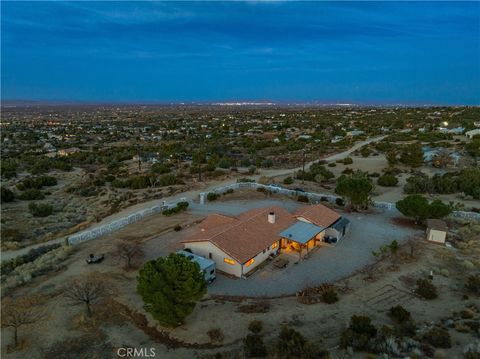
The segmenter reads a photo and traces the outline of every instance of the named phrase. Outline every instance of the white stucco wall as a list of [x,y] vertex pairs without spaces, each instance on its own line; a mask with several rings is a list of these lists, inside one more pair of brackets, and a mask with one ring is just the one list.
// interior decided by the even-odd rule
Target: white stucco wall
[[265,253],[261,252],[254,257],[254,262],[249,266],[243,265],[243,273],[246,274],[252,270],[267,259],[268,258],[270,254],[275,253],[279,250],[280,246],[280,239],[277,243],[277,247],[273,249],[272,250],[271,245],[269,250],[265,249]]
[[427,232],[427,240],[437,243],[439,243],[444,244],[446,239],[446,234],[445,232],[432,229],[428,229]]
[[[211,258],[216,264],[216,269],[235,276],[241,277],[242,273],[242,265],[221,250],[216,246],[210,242],[206,241],[204,242],[196,242],[184,243],[184,247],[189,249],[195,254],[200,255],[206,258],[210,258],[209,254],[211,253]],[[234,260],[235,264],[229,264],[224,262],[224,258],[228,258]]]

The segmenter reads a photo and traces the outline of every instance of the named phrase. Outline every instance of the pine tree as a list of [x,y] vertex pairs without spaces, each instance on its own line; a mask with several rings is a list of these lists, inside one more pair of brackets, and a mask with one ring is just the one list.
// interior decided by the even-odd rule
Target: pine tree
[[171,254],[165,258],[163,257],[147,262],[139,272],[137,290],[144,302],[144,307],[156,319],[163,325],[175,327],[182,324],[184,319],[192,312],[195,307],[196,303],[206,292],[206,282],[198,264],[189,260],[185,256],[176,254]]

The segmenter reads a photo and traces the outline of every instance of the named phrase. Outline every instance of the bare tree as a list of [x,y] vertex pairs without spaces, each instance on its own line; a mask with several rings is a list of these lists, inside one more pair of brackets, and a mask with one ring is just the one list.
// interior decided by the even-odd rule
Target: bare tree
[[14,346],[17,347],[18,343],[18,329],[21,327],[33,324],[46,318],[46,314],[44,310],[40,309],[38,305],[39,297],[25,297],[18,299],[6,298],[2,300],[2,314],[1,321],[2,327],[9,327],[14,329]]
[[413,258],[418,248],[420,239],[415,237],[412,237],[407,240],[406,245],[409,248],[410,256],[411,257]]
[[110,284],[96,273],[94,273],[82,278],[75,279],[64,288],[64,296],[73,304],[85,304],[88,317],[92,315],[92,305],[104,299],[111,294],[112,289]]
[[117,256],[125,260],[125,265],[128,270],[132,267],[132,262],[136,259],[143,257],[144,253],[142,249],[138,243],[130,241],[119,241],[116,246],[116,252]]

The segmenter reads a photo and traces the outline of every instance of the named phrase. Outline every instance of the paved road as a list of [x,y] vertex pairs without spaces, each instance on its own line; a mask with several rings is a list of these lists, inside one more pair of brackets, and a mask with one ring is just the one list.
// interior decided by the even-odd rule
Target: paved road
[[[203,184],[203,188],[187,191],[174,196],[166,197],[160,200],[154,200],[145,202],[131,206],[103,219],[99,222],[94,224],[87,229],[90,230],[124,217],[143,209],[152,207],[163,201],[169,203],[178,201],[183,197],[190,199],[197,199],[201,192],[208,192],[218,187],[234,183],[236,183],[236,178],[222,181],[212,181],[207,184]],[[355,151],[368,144],[380,141],[386,136],[380,136],[358,142],[353,146],[345,151],[322,158],[327,161],[334,161],[345,158],[350,155]],[[67,237],[62,237],[46,242],[33,245],[12,251],[1,251],[1,260],[7,260],[25,254],[31,249],[48,244],[59,243],[64,243]],[[267,176],[272,177],[288,175],[293,173],[301,169],[301,167],[287,169],[262,170],[261,173],[250,177],[256,179],[262,176]],[[306,170],[318,159],[306,164]]]

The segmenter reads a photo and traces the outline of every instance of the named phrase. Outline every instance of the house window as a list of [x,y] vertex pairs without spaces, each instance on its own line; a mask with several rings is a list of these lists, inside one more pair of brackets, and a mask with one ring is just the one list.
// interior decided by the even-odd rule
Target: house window
[[235,261],[229,258],[224,258],[224,262],[230,264],[230,265],[234,265],[235,263]]
[[272,244],[271,248],[274,249],[278,247],[278,242],[276,242]]
[[248,266],[250,266],[253,262],[254,264],[254,258],[252,258],[246,262],[245,265]]

